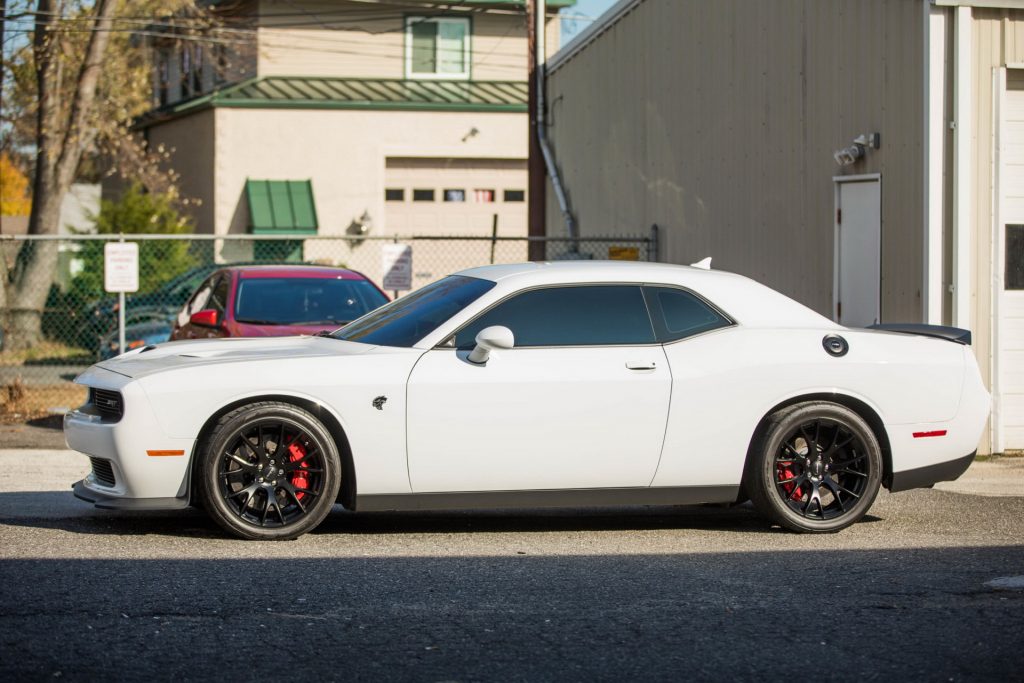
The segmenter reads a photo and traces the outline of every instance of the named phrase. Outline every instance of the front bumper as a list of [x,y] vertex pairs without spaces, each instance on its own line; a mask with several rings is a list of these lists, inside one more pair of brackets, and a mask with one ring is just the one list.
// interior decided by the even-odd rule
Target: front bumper
[[76,496],[100,507],[119,509],[176,509],[188,504],[189,467],[195,440],[168,437],[158,421],[143,390],[136,383],[100,377],[91,372],[89,385],[121,392],[124,403],[124,416],[117,422],[105,420],[87,410],[72,410],[64,416],[64,434],[68,447],[93,458],[93,472],[74,486]]

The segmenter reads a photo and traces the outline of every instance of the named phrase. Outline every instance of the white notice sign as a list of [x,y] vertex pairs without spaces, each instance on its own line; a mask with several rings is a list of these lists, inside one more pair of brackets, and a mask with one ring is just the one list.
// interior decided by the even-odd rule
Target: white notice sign
[[124,243],[118,242],[109,242],[104,245],[104,287],[107,292],[136,292],[139,288],[139,269],[138,244],[131,242]]
[[383,289],[390,291],[409,291],[412,286],[412,249],[411,245],[393,244],[383,244],[382,250]]

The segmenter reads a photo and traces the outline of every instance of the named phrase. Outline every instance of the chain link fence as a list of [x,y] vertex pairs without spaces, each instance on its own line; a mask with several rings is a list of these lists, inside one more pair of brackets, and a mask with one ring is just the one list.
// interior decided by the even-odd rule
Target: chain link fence
[[[546,260],[591,259],[657,260],[657,228],[646,236],[567,238],[398,236],[394,237],[129,235],[122,240],[139,244],[139,291],[125,296],[126,348],[167,340],[173,321],[200,284],[221,266],[244,264],[311,264],[341,266],[359,271],[383,288],[383,245],[398,243],[412,247],[412,286],[413,290],[456,271],[485,264],[525,262],[540,255]],[[117,235],[43,236],[0,236],[0,255],[6,266],[0,273],[10,273],[18,258],[45,241],[58,243],[57,264],[42,315],[42,340],[26,349],[13,350],[11,323],[18,312],[10,294],[0,310],[0,422],[22,422],[59,414],[84,402],[84,391],[71,381],[90,364],[119,353],[118,295],[104,292],[104,243],[123,239]]]

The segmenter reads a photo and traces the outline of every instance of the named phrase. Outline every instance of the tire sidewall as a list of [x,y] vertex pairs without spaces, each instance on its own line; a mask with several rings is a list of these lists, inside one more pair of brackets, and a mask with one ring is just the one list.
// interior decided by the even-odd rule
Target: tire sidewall
[[[801,405],[777,415],[766,433],[759,450],[755,485],[756,491],[755,504],[781,525],[791,530],[807,532],[832,532],[840,530],[862,519],[875,500],[881,484],[883,464],[880,445],[873,431],[863,419],[851,410],[836,404],[817,403]],[[779,493],[776,485],[775,456],[787,436],[802,423],[817,419],[828,420],[841,424],[855,434],[865,447],[869,463],[868,479],[862,496],[851,509],[836,518],[828,520],[815,520],[804,517],[791,509]]]
[[[342,474],[340,457],[334,440],[321,422],[305,410],[288,404],[271,403],[254,406],[250,409],[232,412],[215,428],[206,442],[200,463],[203,500],[207,512],[220,526],[233,535],[249,540],[291,540],[315,528],[331,511],[338,494]],[[220,456],[241,431],[252,427],[255,423],[270,420],[287,423],[299,428],[315,440],[323,455],[324,485],[320,496],[301,520],[284,527],[263,528],[241,520],[225,501],[220,489],[219,465]]]

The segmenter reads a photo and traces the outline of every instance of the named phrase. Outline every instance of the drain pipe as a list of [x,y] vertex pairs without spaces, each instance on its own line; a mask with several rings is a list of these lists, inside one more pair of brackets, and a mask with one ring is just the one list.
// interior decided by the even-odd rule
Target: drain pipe
[[551,180],[570,240],[570,253],[577,253],[579,236],[575,220],[569,207],[567,198],[546,136],[545,99],[546,59],[546,0],[534,0],[536,4],[535,21],[537,110],[536,114],[538,143],[543,156],[547,172]]

